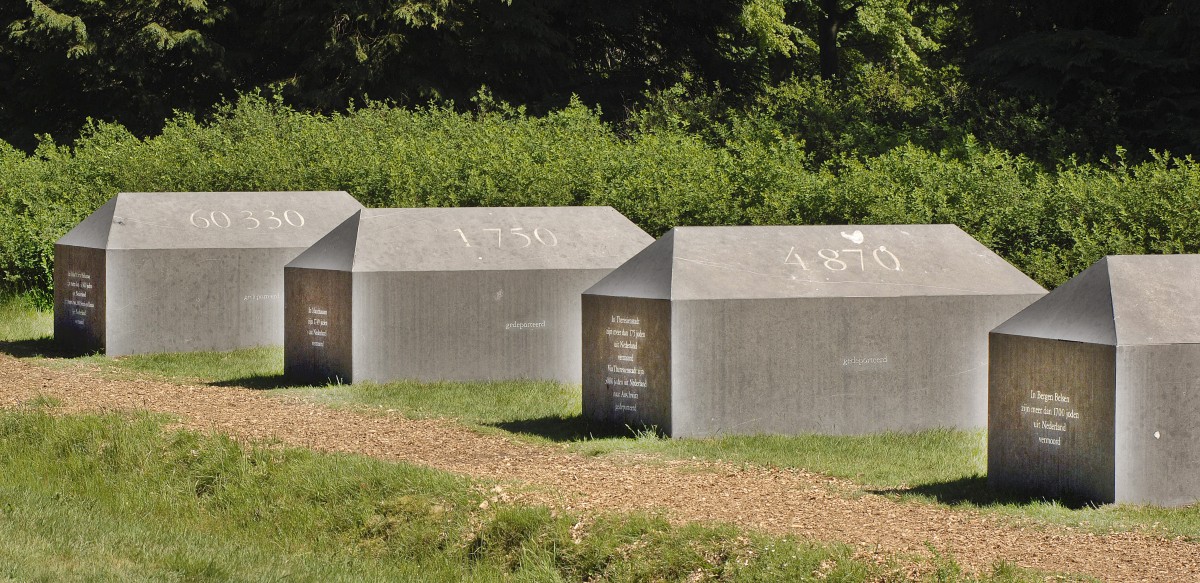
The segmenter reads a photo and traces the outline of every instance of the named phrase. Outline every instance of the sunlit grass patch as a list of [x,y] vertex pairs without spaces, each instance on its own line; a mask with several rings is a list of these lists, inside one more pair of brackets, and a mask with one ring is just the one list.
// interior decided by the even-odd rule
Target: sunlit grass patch
[[885,580],[897,573],[917,572],[930,581],[1038,581],[1039,575],[1001,564],[979,579],[966,576],[951,557],[920,558],[896,557],[881,564],[856,558],[851,547],[756,534],[721,525],[673,525],[664,518],[639,514],[605,514],[585,520],[541,506],[487,502],[488,485],[443,472],[356,456],[318,453],[302,449],[246,446],[225,437],[163,430],[160,419],[147,415],[53,416],[40,411],[0,412],[0,570],[0,577],[15,580],[111,580],[494,581],[646,581],[721,580],[726,581]]
[[36,340],[51,337],[53,332],[53,315],[51,311],[40,308],[30,296],[11,294],[0,291],[0,342],[10,342]]
[[255,388],[267,388],[277,386],[282,382],[283,350],[281,346],[266,346],[221,352],[190,352],[131,355],[119,357],[110,361],[120,369],[141,373],[148,373],[176,380],[222,385],[237,385]]

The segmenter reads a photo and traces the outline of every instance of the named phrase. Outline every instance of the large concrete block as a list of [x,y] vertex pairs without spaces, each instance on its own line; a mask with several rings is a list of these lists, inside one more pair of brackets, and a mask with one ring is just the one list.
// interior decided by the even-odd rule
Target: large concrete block
[[286,267],[285,370],[290,379],[309,382],[411,379],[428,380],[543,379],[580,382],[580,293],[651,242],[652,238],[610,207],[560,207],[550,208],[370,209],[352,217]]
[[111,356],[141,353],[231,349],[261,345],[277,345],[283,342],[283,266],[362,206],[345,192],[225,192],[217,193],[119,193],[55,243],[54,280],[55,337],[67,350],[102,351]]
[[1200,500],[1200,367],[1200,255],[1114,256],[1104,259],[990,332],[988,477],[990,486],[1047,496],[1074,496],[1098,502],[1120,502],[1176,505]]
[[858,434],[890,430],[906,431],[938,427],[983,428],[986,422],[987,332],[1046,293],[1041,287],[953,225],[910,226],[677,227],[584,293],[584,414],[594,420],[656,427],[673,436],[773,433]]

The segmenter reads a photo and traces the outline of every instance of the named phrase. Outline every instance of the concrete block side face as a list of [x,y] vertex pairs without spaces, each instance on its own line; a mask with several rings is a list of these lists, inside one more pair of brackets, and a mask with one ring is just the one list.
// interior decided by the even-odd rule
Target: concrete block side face
[[292,381],[311,384],[324,384],[328,382],[353,382],[352,273],[347,271],[295,268],[286,268],[285,273],[284,366],[286,377]]
[[1033,300],[1011,297],[963,296],[959,297],[815,298],[776,300],[675,301],[675,393],[689,395],[687,401],[676,400],[673,410],[677,434],[694,436],[767,433],[782,434],[814,433],[840,435],[939,428],[982,428],[986,422],[987,330]]
[[1122,346],[1117,349],[1116,454],[1116,502],[1170,506],[1190,504],[1200,500],[1200,430],[1195,420],[1200,419],[1200,344],[1173,344],[1172,345]]
[[672,418],[672,351],[671,302],[666,300],[620,297],[586,294],[583,298],[583,415],[593,421],[641,427],[653,427],[671,436],[677,435]]
[[1044,496],[1072,496],[1103,503],[1114,502],[1115,495],[1116,348],[1112,346],[992,333],[990,337],[988,411],[988,482],[992,487]]
[[606,274],[607,270],[509,270],[501,271],[380,272],[355,274],[355,340],[354,359],[355,379],[383,382],[396,379],[437,380],[486,380],[543,379],[579,383],[581,370],[580,293]]
[[106,338],[106,255],[103,249],[56,244],[53,278],[54,290],[54,336],[56,343],[66,351],[76,353],[88,353],[105,350]]
[[108,355],[166,352],[229,350],[246,347],[283,344],[283,266],[298,253],[298,249],[228,249],[112,250],[108,251],[107,311]]

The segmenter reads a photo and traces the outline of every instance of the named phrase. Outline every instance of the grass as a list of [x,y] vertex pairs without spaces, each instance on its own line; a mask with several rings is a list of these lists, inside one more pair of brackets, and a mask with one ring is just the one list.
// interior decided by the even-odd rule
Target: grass
[[115,360],[99,357],[92,361],[108,364],[116,364],[118,369],[139,373],[146,373],[183,381],[200,382],[217,385],[235,385],[256,388],[268,388],[282,383],[283,348],[278,345],[245,349],[231,352],[199,352],[150,354],[125,356]]
[[[945,430],[854,436],[727,436],[705,439],[663,439],[649,432],[595,425],[582,418],[579,386],[544,382],[433,383],[398,382],[383,384],[366,383],[320,387],[289,387],[282,377],[282,352],[276,347],[217,353],[194,353],[133,356],[112,360],[94,356],[70,361],[90,365],[100,364],[118,373],[152,374],[182,380],[249,386],[336,406],[397,411],[411,417],[443,417],[456,419],[485,431],[503,431],[536,441],[555,442],[588,456],[630,451],[670,458],[694,458],[769,466],[801,468],[861,483],[862,490],[920,503],[936,503],[1047,523],[1077,526],[1097,531],[1145,529],[1200,541],[1200,504],[1178,509],[1122,505],[1086,506],[1067,500],[1049,500],[1008,495],[990,490],[986,484],[986,432]],[[46,316],[0,302],[0,311],[36,321]],[[38,330],[28,322],[0,330]]]
[[[877,564],[853,558],[851,548],[748,533],[726,526],[672,526],[660,517],[641,515],[606,515],[588,523],[535,505],[483,504],[489,486],[439,471],[359,457],[272,446],[242,446],[225,437],[164,430],[161,417],[116,415],[52,416],[42,403],[0,413],[0,554],[0,580],[263,581],[459,581],[463,580],[574,581],[718,580],[727,581],[815,580],[818,576],[841,581],[902,580],[914,565],[926,581],[971,581],[951,559],[941,557]],[[1038,575],[1001,564],[978,581],[1035,581]]]
[[384,384],[370,383],[302,388],[281,388],[276,392],[298,396],[314,401],[337,406],[354,406],[396,410],[413,417],[448,417],[479,425],[492,425],[521,422],[533,414],[542,418],[568,420],[581,411],[581,394],[577,386],[545,381],[501,382],[443,382],[425,383],[402,381]]
[[33,299],[24,295],[12,295],[0,294],[0,342],[10,342],[31,341],[50,338],[53,332],[53,316],[52,312],[40,309]]

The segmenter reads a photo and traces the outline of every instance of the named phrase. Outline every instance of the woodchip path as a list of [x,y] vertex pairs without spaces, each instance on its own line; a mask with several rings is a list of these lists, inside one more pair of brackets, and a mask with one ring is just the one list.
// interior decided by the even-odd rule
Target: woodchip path
[[1061,526],[1020,523],[1016,520],[862,493],[856,484],[804,471],[696,461],[679,461],[620,454],[591,457],[566,451],[560,446],[530,443],[498,434],[482,434],[449,420],[418,420],[341,410],[243,388],[185,385],[149,379],[119,380],[83,367],[51,367],[0,354],[0,406],[12,407],[40,395],[56,397],[66,413],[139,410],[173,414],[186,428],[224,433],[245,440],[269,440],[326,451],[346,452],[411,463],[502,483],[490,493],[498,500],[547,504],[585,516],[598,511],[658,511],[677,521],[725,522],[760,531],[848,543],[859,549],[859,556],[879,558],[911,553],[928,555],[930,547],[951,555],[967,569],[986,570],[1000,560],[1039,570],[1091,575],[1106,581],[1200,581],[1200,544],[1138,532],[1099,534]]

